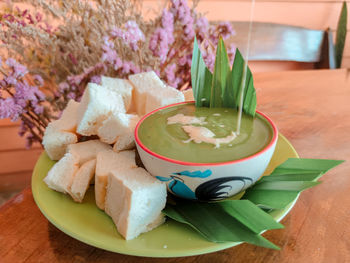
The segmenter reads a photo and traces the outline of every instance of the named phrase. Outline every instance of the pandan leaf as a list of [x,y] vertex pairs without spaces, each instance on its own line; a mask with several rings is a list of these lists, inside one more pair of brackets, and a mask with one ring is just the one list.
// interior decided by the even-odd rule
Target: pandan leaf
[[220,37],[217,48],[216,52],[216,56],[214,69],[212,82],[210,102],[210,107],[223,107],[223,94],[225,93],[227,78],[230,72],[230,68],[229,61],[226,49],[222,38]]
[[259,184],[264,182],[277,181],[313,181],[318,179],[324,174],[322,173],[305,173],[301,174],[284,174],[278,175],[264,176],[256,183]]
[[191,81],[195,103],[196,107],[209,107],[210,103],[211,90],[212,84],[212,74],[206,66],[197,43],[197,39],[195,38],[193,50],[191,69]]
[[217,47],[214,71],[213,75],[206,67],[196,39],[195,39],[193,51],[191,70],[191,80],[196,107],[227,107],[237,109],[239,106],[244,74],[246,77],[243,99],[243,112],[251,116],[255,116],[256,106],[256,95],[253,82],[253,77],[249,67],[246,67],[244,59],[237,48],[232,70],[230,68],[229,61],[224,42],[221,37]]
[[[230,102],[228,99],[225,103],[226,107],[233,107],[237,108],[240,104],[240,98],[243,86],[243,79],[245,71],[245,63],[244,59],[242,55],[238,49],[236,50],[235,58],[233,64],[230,78],[228,79],[226,96],[225,97],[229,98],[233,95],[235,103],[229,106]],[[253,81],[253,76],[248,66],[247,65],[246,72],[246,78],[244,90],[243,101],[243,112],[253,117],[255,114],[257,102],[256,98],[256,94]]]
[[275,245],[262,237],[260,233],[265,230],[282,228],[282,225],[277,222],[267,213],[261,209],[265,209],[270,211],[278,209],[285,209],[290,203],[295,201],[301,191],[320,183],[315,181],[330,169],[343,162],[339,160],[313,159],[303,159],[291,158],[286,161],[277,167],[270,176],[264,176],[255,184],[246,190],[241,200],[226,200],[218,202],[210,203],[186,201],[176,198],[171,198],[163,212],[172,219],[190,226],[198,232],[205,238],[213,242],[245,242],[264,247],[278,249]]
[[302,181],[271,181],[269,182],[264,182],[257,184],[254,188],[254,190],[275,190],[294,191],[302,191],[306,189],[317,185],[321,183],[322,182]]
[[270,175],[290,174],[317,173],[324,173],[345,161],[341,160],[317,159],[295,158],[289,158],[289,159],[274,169],[274,171]]
[[[207,239],[213,242],[244,242],[268,248],[278,249],[278,247],[258,234],[256,229],[268,229],[271,223],[273,229],[282,227],[278,223],[274,223],[272,218],[267,214],[257,207],[259,215],[264,214],[261,221],[257,220],[258,217],[252,220],[249,226],[255,230],[255,232],[235,218],[235,216],[246,223],[244,217],[250,214],[251,205],[247,205],[247,202],[242,203],[241,207],[238,206],[234,207],[242,212],[238,213],[233,209],[228,214],[226,210],[229,209],[227,202],[240,202],[239,200],[214,203],[184,202],[177,203],[176,205],[168,205],[163,211],[167,216],[175,220],[189,225]],[[267,222],[266,225],[263,223]]]
[[285,207],[296,199],[300,192],[298,191],[273,190],[262,190],[248,189],[242,199],[244,199],[249,200],[255,204],[262,207],[272,209],[284,209]]
[[336,64],[336,68],[340,68],[341,66],[343,54],[344,49],[345,45],[347,30],[347,4],[344,0],[342,7],[340,16],[338,22],[336,34],[335,50]]

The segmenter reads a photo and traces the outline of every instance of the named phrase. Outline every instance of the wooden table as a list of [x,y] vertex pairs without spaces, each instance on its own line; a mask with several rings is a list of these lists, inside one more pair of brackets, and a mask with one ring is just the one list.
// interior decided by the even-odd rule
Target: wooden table
[[350,72],[344,70],[301,71],[274,73],[261,73],[254,75],[258,97],[259,109],[269,115],[277,124],[280,130],[292,143],[301,157],[318,158],[347,159],[348,161],[333,170],[323,177],[323,184],[304,192],[293,209],[282,222],[286,228],[282,230],[269,231],[263,235],[282,248],[279,252],[246,244],[214,253],[194,257],[161,259],[133,257],[104,251],[82,243],[61,232],[45,219],[35,204],[30,189],[26,189],[13,199],[0,208],[0,262],[149,262],[296,262],[350,262],[350,113]]

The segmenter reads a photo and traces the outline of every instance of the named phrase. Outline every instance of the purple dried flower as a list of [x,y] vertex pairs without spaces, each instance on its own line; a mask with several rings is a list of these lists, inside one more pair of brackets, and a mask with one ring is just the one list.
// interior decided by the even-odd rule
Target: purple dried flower
[[197,38],[201,41],[207,38],[209,26],[209,21],[204,17],[199,17],[201,18],[197,19],[196,24],[197,34]]
[[114,70],[116,71],[120,69],[122,67],[123,63],[121,59],[120,58],[116,58],[114,65]]
[[65,91],[69,89],[69,84],[66,82],[61,82],[58,86],[58,90],[60,93],[64,93]]
[[217,30],[222,37],[223,39],[227,39],[228,37],[233,36],[236,34],[233,28],[231,23],[229,22],[222,22],[218,25]]
[[3,83],[3,86],[10,85],[15,85],[17,84],[17,80],[14,76],[10,75],[4,78],[4,80],[5,83]]
[[230,61],[231,66],[234,60],[236,49],[236,45],[232,43],[231,43],[227,49],[228,56]]
[[1,119],[6,118],[10,118],[13,120],[11,121],[16,121],[22,113],[23,111],[21,106],[17,104],[13,98],[10,97],[5,99],[0,99],[0,117]]
[[37,22],[41,22],[43,17],[44,16],[40,13],[38,11],[35,15],[35,16]]
[[15,78],[20,78],[24,76],[24,75],[28,73],[28,69],[23,65],[19,63],[14,59],[12,58],[8,58],[5,63],[11,68],[12,68],[13,72],[14,73],[12,73]]
[[165,9],[164,8],[161,19],[162,28],[166,31],[167,35],[168,46],[169,45],[170,45],[175,41],[174,36],[174,15],[170,12]]
[[153,55],[158,56],[162,64],[163,63],[164,63],[167,57],[167,55],[169,50],[169,46],[170,42],[169,41],[168,34],[165,29],[158,27],[155,31],[151,36],[149,43],[149,48],[153,53]]
[[114,64],[116,61],[118,57],[116,50],[114,50],[114,43],[111,41],[109,39],[106,35],[103,39],[104,40],[104,44],[102,45],[102,49],[103,51],[101,59],[103,62],[105,61],[111,64]]
[[29,24],[34,24],[34,20],[31,14],[29,12],[26,17],[26,19],[27,19]]
[[40,105],[35,105],[34,108],[34,112],[38,115],[42,114],[44,111],[44,107]]
[[67,94],[67,98],[70,99],[77,100],[77,96],[74,92],[70,92]]
[[28,149],[30,149],[32,145],[34,140],[34,136],[31,134],[29,134],[26,138],[26,143],[25,147]]
[[110,31],[110,35],[114,38],[121,38],[126,44],[130,46],[130,48],[134,51],[138,50],[138,42],[140,41],[144,42],[145,41],[145,37],[143,33],[136,22],[132,20],[130,20],[126,22],[124,26],[124,30],[120,28],[115,27]]
[[20,129],[19,127],[18,135],[22,137],[28,130],[27,126],[25,125],[23,121],[20,123]]
[[183,56],[179,58],[178,61],[179,66],[181,66],[181,67],[186,65],[187,61],[187,57],[185,56]]
[[183,39],[187,41],[188,40],[192,40],[195,34],[193,24],[194,24],[194,20],[191,11],[190,7],[188,5],[186,0],[171,0],[171,7],[169,10],[174,16],[176,21],[177,19],[184,28],[184,32]]
[[42,77],[41,76],[36,74],[35,76],[34,74],[34,79],[38,86],[41,87],[44,85],[44,81]]
[[90,82],[98,84],[102,83],[101,82],[101,76],[99,75],[95,75],[91,77]]

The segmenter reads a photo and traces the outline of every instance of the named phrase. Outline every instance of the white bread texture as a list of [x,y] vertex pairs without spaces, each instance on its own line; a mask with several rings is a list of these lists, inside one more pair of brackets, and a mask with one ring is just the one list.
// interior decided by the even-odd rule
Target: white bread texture
[[185,100],[186,101],[194,101],[193,91],[192,88],[190,89],[188,89],[184,91],[183,92]]
[[111,144],[115,143],[121,137],[126,135],[128,139],[131,133],[132,142],[133,140],[133,133],[137,123],[140,119],[137,115],[133,114],[117,113],[119,114],[112,115],[107,119],[103,122],[102,126],[98,130],[98,135],[103,142]]
[[96,158],[98,153],[102,151],[111,150],[112,148],[111,146],[102,142],[98,140],[90,140],[88,141],[82,142],[74,144],[69,145],[67,148],[67,152],[69,152],[73,154],[77,157],[79,161],[79,165],[83,165],[86,162]]
[[47,127],[44,133],[43,140],[43,145],[49,157],[53,160],[57,160],[61,159],[66,152],[66,149],[69,144],[73,144],[77,142],[78,138],[76,134],[77,120],[77,112],[79,103],[73,100],[70,100],[67,105],[67,106],[63,111],[60,119],[50,122]]
[[58,125],[60,129],[60,130],[65,131],[74,132],[75,134],[76,130],[78,121],[78,110],[80,103],[70,99],[66,107],[62,112],[62,114],[58,121],[59,121]]
[[158,90],[158,89],[148,93],[147,95],[146,102],[146,113],[148,113],[158,108],[175,103],[183,102],[185,101],[184,94],[180,91],[172,87],[168,86],[164,86],[163,88]]
[[113,149],[116,152],[118,152],[126,150],[131,150],[135,148],[136,147],[134,139],[134,134],[133,132],[131,133],[125,134],[119,137],[118,138],[117,142],[114,144]]
[[101,126],[103,121],[107,119],[111,115],[120,112],[125,113],[125,108],[122,96],[116,92],[102,86],[98,85],[94,83],[88,83],[88,84],[82,97],[81,102],[78,109],[78,121],[77,132],[82,135],[88,136],[92,135],[96,135],[99,127]]
[[118,231],[127,241],[135,238],[140,234],[151,230],[164,222],[163,216],[161,212],[165,206],[167,193],[165,184],[152,177],[147,171],[142,168],[136,168],[132,169],[123,169],[113,170],[108,177],[108,183],[105,206],[105,211],[113,220],[117,227]]
[[139,73],[138,74],[130,75],[129,78],[134,87],[133,104],[138,115],[142,116],[151,111],[157,108],[171,104],[184,101],[184,97],[183,93],[179,91],[164,84],[159,78],[153,70],[149,72]]
[[67,146],[75,143],[79,140],[76,134],[71,132],[63,131],[62,132],[59,128],[59,120],[55,120],[57,121],[50,122],[46,128],[44,134],[42,143],[46,152],[50,158],[50,159],[55,160],[59,160],[63,157],[66,152]]
[[105,199],[107,183],[108,179],[108,175],[111,170],[136,168],[135,157],[135,151],[125,151],[118,153],[111,150],[106,151],[102,151],[97,154],[96,170],[95,177],[95,196],[96,204],[102,211],[105,207]]
[[79,161],[76,155],[70,153],[66,153],[50,170],[47,175],[44,179],[44,181],[48,186],[50,188],[60,192],[65,193],[69,192],[69,189],[73,182],[74,177],[79,168]]
[[102,76],[101,79],[101,84],[102,86],[111,90],[121,95],[123,99],[125,110],[128,111],[131,105],[132,93],[133,87],[130,82],[126,79],[113,78],[104,76]]
[[96,159],[92,159],[92,160],[85,162],[79,169],[76,173],[73,179],[72,185],[68,188],[68,192],[74,200],[74,201],[78,202],[82,202],[86,192],[94,176],[95,172],[96,163]]

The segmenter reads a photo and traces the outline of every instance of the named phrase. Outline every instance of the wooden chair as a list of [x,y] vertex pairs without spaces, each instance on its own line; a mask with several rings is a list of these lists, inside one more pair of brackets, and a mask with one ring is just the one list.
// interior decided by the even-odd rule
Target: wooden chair
[[[249,60],[254,61],[288,61],[312,63],[314,68],[327,68],[331,69],[335,68],[334,47],[332,37],[330,30],[323,31],[321,30],[314,30],[301,27],[287,25],[258,22],[253,22],[249,55]],[[231,22],[237,34],[226,42],[234,42],[244,55],[246,50],[249,26],[249,22]]]

